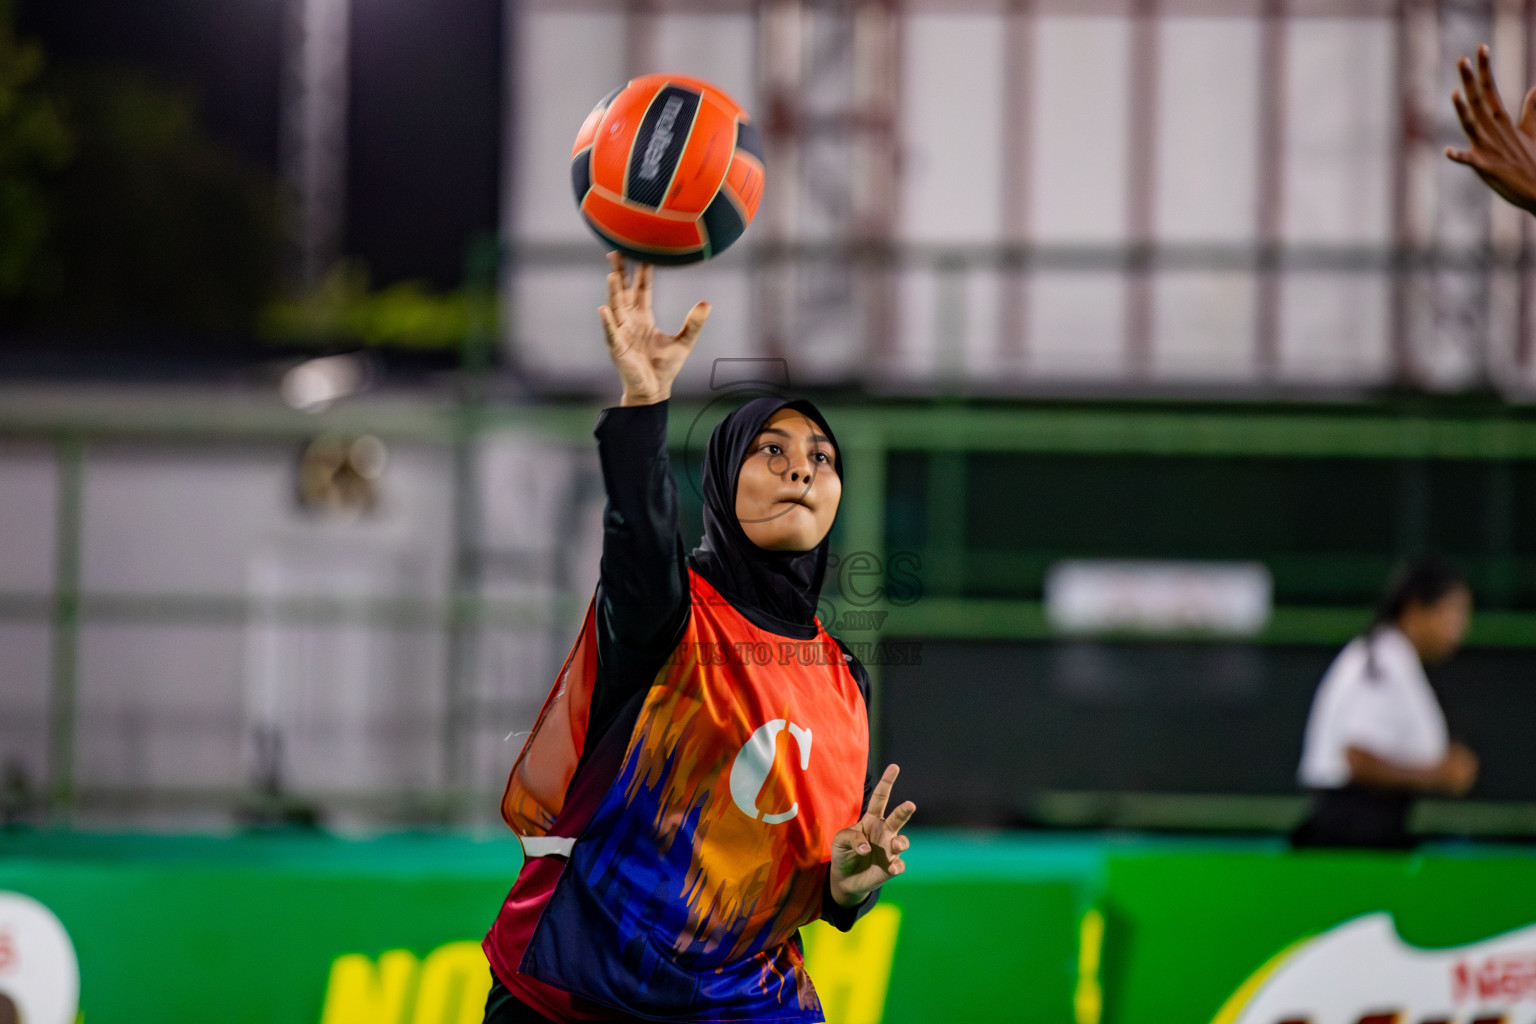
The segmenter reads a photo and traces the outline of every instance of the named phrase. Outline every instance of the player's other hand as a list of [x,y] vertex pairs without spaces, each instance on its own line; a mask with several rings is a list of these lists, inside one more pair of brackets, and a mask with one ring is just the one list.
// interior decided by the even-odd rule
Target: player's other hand
[[891,878],[904,873],[906,866],[900,855],[911,845],[909,838],[898,834],[916,810],[915,804],[907,800],[886,817],[885,809],[900,768],[894,764],[887,767],[872,792],[868,808],[858,823],[837,833],[833,838],[830,881],[832,897],[841,907],[857,906],[875,889]]
[[599,308],[610,356],[619,372],[623,385],[622,405],[648,405],[669,399],[672,384],[690,352],[710,312],[708,302],[698,302],[688,314],[679,332],[669,335],[657,328],[652,309],[653,265],[640,263],[633,275],[627,274],[623,257],[616,251],[608,254],[612,269],[607,278],[608,303]]
[[1467,149],[1459,150],[1449,147],[1445,150],[1447,158],[1473,168],[1492,189],[1509,202],[1536,214],[1536,86],[1526,93],[1517,122],[1512,120],[1501,100],[1493,78],[1489,49],[1486,44],[1478,48],[1476,67],[1464,56],[1457,63],[1464,90],[1454,91],[1452,98],[1458,117],[1471,145]]
[[1451,795],[1462,796],[1475,784],[1479,769],[1479,761],[1476,755],[1466,746],[1458,742],[1453,742],[1439,768],[1442,789]]

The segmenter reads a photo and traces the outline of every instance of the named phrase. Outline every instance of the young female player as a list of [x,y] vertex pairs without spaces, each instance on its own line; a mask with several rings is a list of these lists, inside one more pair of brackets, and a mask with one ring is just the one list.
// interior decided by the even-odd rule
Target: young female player
[[1425,674],[1425,666],[1445,660],[1457,649],[1468,627],[1472,596],[1461,574],[1439,559],[1423,559],[1407,567],[1391,583],[1371,628],[1342,649],[1319,685],[1308,719],[1298,778],[1314,795],[1312,812],[1291,836],[1295,846],[1357,846],[1404,849],[1414,845],[1406,824],[1413,800],[1421,794],[1463,795],[1475,781],[1479,763],[1469,748],[1449,740],[1445,716]]
[[595,429],[608,500],[599,583],[580,634],[509,778],[502,814],[523,839],[525,863],[483,945],[495,979],[487,1004],[487,1024],[549,1020],[822,1021],[820,1005],[803,963],[797,929],[820,917],[847,931],[886,880],[903,872],[911,802],[884,812],[898,769],[890,765],[876,783],[868,777],[867,675],[848,650],[824,631],[814,614],[843,483],[843,466],[833,432],[809,401],[758,397],[728,415],[712,433],[704,457],[704,542],[685,558],[665,440],[669,390],[708,316],[708,304],[696,304],[676,336],[657,330],[651,311],[652,267],[642,264],[631,280],[615,252],[601,319],[624,388],[620,406],[604,410]]

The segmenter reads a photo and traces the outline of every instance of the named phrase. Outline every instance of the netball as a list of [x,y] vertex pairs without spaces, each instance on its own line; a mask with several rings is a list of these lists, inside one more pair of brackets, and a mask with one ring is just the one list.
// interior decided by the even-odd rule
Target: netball
[[656,74],[635,78],[601,101],[583,123],[573,146],[571,171],[575,198],[583,218],[608,249],[616,249],[637,260],[660,265],[680,265],[703,261],[720,254],[740,237],[757,212],[765,176],[760,138],[746,111],[728,95],[708,82],[683,76]]

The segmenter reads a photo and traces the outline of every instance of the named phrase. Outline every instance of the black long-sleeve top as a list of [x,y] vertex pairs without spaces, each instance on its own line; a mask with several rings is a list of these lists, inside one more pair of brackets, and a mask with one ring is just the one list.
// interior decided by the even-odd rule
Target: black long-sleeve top
[[[678,500],[666,443],[668,401],[650,405],[609,407],[601,413],[595,429],[607,499],[600,577],[596,597],[597,672],[590,704],[586,749],[591,750],[610,729],[633,726],[656,674],[682,637],[691,608],[688,565],[678,524]],[[822,918],[845,932],[874,903],[878,890],[856,907],[842,908],[830,895],[830,872],[822,903]],[[807,640],[802,632],[785,633],[794,626],[747,606],[737,608],[758,627]],[[839,640],[850,669],[868,705],[869,677],[862,665]],[[866,771],[864,803],[867,808],[875,779]]]

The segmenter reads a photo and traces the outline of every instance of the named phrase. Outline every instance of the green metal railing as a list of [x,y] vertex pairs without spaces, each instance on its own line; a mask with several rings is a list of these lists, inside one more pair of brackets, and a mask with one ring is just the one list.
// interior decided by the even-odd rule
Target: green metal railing
[[[194,396],[83,401],[22,392],[0,401],[0,438],[50,444],[58,464],[53,584],[51,593],[0,591],[0,619],[48,623],[51,630],[48,797],[61,817],[80,801],[74,773],[79,637],[84,622],[241,624],[253,615],[253,599],[240,593],[123,594],[88,591],[82,587],[81,535],[84,497],[94,445],[141,442],[194,448],[220,444],[287,445],[323,432],[372,433],[388,441],[440,446],[458,468],[453,573],[446,600],[263,602],[262,615],[311,624],[364,621],[394,628],[444,630],[456,637],[445,669],[451,708],[444,745],[450,749],[472,710],[462,689],[469,670],[466,639],[480,628],[562,622],[572,608],[482,598],[476,591],[477,511],[472,471],[477,444],[498,433],[525,431],[574,445],[590,445],[597,404],[495,406],[477,390],[442,402],[352,401],[318,415],[295,412],[267,399],[217,400]],[[838,547],[883,558],[887,552],[886,472],[893,452],[925,452],[934,460],[926,496],[929,522],[959,524],[966,500],[964,456],[980,452],[1163,457],[1536,461],[1536,416],[1501,406],[1467,413],[1374,407],[1221,408],[992,406],[934,402],[833,401],[821,403],[853,468],[839,518]],[[955,530],[932,537],[922,555],[933,593],[907,608],[883,603],[884,621],[864,638],[1042,640],[1052,635],[1039,601],[953,596],[965,552],[964,539]],[[1338,644],[1358,631],[1364,607],[1279,607],[1257,643]],[[1480,612],[1469,643],[1536,649],[1536,612]],[[707,403],[679,398],[672,407],[669,435],[680,465],[701,452],[707,433],[694,422]],[[874,716],[880,712],[880,665],[872,664]],[[463,765],[453,763],[448,778],[463,779]]]

